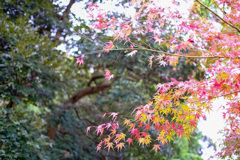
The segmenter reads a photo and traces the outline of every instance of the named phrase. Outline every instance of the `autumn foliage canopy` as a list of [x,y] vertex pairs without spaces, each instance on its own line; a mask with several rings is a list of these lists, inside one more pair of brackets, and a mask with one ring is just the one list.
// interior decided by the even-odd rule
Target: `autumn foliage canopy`
[[[147,104],[136,107],[131,115],[120,115],[114,112],[105,114],[102,118],[108,118],[110,122],[94,126],[89,126],[86,131],[99,135],[108,134],[97,146],[97,150],[105,149],[109,150],[114,149],[120,150],[130,145],[135,142],[140,145],[147,146],[152,144],[153,150],[161,152],[161,146],[171,141],[176,137],[185,137],[190,138],[192,132],[196,129],[198,121],[214,108],[212,102],[222,96],[227,101],[227,105],[221,107],[226,124],[226,126],[223,130],[225,138],[223,145],[222,152],[216,155],[224,157],[225,156],[238,155],[240,152],[240,135],[239,131],[240,121],[240,103],[239,99],[240,83],[240,1],[236,0],[216,0],[212,1],[188,0],[183,1],[173,0],[169,0],[169,6],[163,7],[161,1],[155,0],[132,0],[130,6],[136,9],[134,15],[122,17],[115,17],[101,9],[95,4],[88,6],[88,12],[93,21],[92,25],[92,29],[99,30],[108,30],[113,39],[103,48],[102,54],[111,54],[111,51],[125,51],[127,57],[138,56],[138,51],[147,51],[153,53],[148,59],[150,67],[155,63],[161,66],[171,65],[175,67],[179,60],[193,63],[206,72],[203,79],[199,81],[193,78],[194,76],[189,75],[189,80],[183,82],[182,78],[176,79],[170,79],[167,83],[163,83],[156,84],[156,93],[153,97]],[[160,46],[164,46],[164,49],[154,47],[150,45],[140,45],[136,42],[141,40],[141,36],[149,35],[154,44]],[[118,48],[113,45],[116,41],[121,41],[125,42],[125,48]],[[107,80],[111,80],[115,76],[107,68],[105,75]],[[190,9],[183,9],[183,3],[191,4]],[[150,132],[155,134],[157,138],[151,137]],[[82,58],[76,63],[83,64]]]

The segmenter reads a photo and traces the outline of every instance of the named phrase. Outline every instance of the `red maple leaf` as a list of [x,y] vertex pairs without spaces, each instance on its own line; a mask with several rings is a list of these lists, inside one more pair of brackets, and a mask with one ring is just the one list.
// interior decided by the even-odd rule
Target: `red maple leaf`
[[180,136],[183,134],[183,131],[180,129],[178,129],[176,133],[179,137]]
[[144,131],[145,130],[147,130],[147,131],[152,127],[148,124],[146,124],[145,127]]
[[189,122],[192,127],[195,127],[197,125],[196,120],[190,120]]
[[129,147],[132,142],[133,142],[132,138],[128,138],[126,141],[127,143],[128,141]]

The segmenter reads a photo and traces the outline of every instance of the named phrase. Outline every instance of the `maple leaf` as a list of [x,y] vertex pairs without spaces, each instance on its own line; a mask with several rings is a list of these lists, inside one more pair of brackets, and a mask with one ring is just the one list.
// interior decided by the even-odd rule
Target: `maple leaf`
[[133,139],[131,138],[129,138],[125,141],[128,142],[129,146],[130,146],[130,145],[133,141]]
[[138,133],[138,129],[134,128],[131,130],[131,134],[134,135]]
[[152,150],[156,151],[155,152],[156,154],[158,150],[162,150],[160,149],[160,145],[159,144],[155,144]]
[[195,127],[197,125],[196,120],[190,120],[189,122],[192,127]]
[[144,122],[140,122],[138,126],[138,128],[142,127],[143,123]]
[[117,134],[114,136],[116,136],[115,140],[117,144],[122,138],[122,135],[121,134]]
[[107,69],[105,69],[105,78],[109,80],[115,77],[114,76],[114,75],[109,73],[111,72]]
[[125,125],[129,125],[130,121],[131,120],[125,119],[123,123]]
[[96,149],[97,147],[97,151],[100,151],[102,146],[102,141],[97,145]]
[[165,61],[161,60],[160,62],[159,60],[159,65],[162,66],[164,66],[164,68],[167,64]]
[[144,138],[139,138],[138,141],[140,146],[141,144],[144,145]]
[[129,126],[129,129],[133,129],[135,126],[134,122],[133,124],[132,122]]
[[113,144],[114,143],[111,142],[107,143],[107,144],[105,148],[109,149],[108,150],[108,153],[110,149],[113,149]]
[[124,147],[125,144],[122,142],[118,144],[117,143],[116,148],[119,150],[117,151],[122,150],[123,146],[125,149],[125,145]]
[[145,125],[145,130],[147,130],[147,131],[152,127],[148,124]]
[[88,133],[90,130],[92,126],[90,126],[86,128],[86,133],[88,136]]
[[116,130],[117,129],[113,128],[109,131],[111,131],[110,135],[112,135],[116,134]]
[[107,128],[105,129],[109,129],[112,125],[110,121],[109,123],[107,123],[105,127]]
[[102,116],[102,120],[106,115],[108,113],[103,113],[105,114]]
[[155,42],[153,43],[157,43],[156,42],[160,45],[162,43],[163,39],[161,38],[159,37],[161,36],[156,36],[155,38]]
[[145,137],[149,135],[145,132],[141,132],[143,138],[144,137],[147,138]]
[[82,58],[78,57],[76,63],[74,64],[78,64],[79,62],[79,66],[84,65],[84,62]]
[[108,50],[113,48],[114,46],[112,41],[107,42],[108,44],[108,45],[104,47],[104,51],[106,52],[110,52]]
[[125,141],[126,134],[122,133],[121,132],[121,136],[124,141]]
[[111,117],[112,115],[112,120],[115,121],[117,117],[118,113],[114,112],[113,112],[108,116]]
[[162,126],[158,124],[157,124],[153,127],[157,128],[155,129],[160,131],[162,128]]
[[100,132],[100,137],[102,135],[104,130],[103,125],[99,125],[96,130],[95,132],[97,132],[97,136]]
[[183,132],[183,130],[179,129],[178,129],[176,133],[179,137],[182,136]]
[[109,134],[107,138],[104,138],[103,142],[105,143],[109,143],[111,139],[111,136]]
[[187,45],[185,42],[180,42],[179,46],[178,44],[177,46],[178,47],[176,47],[179,51],[183,49],[183,50],[187,51],[188,46]]

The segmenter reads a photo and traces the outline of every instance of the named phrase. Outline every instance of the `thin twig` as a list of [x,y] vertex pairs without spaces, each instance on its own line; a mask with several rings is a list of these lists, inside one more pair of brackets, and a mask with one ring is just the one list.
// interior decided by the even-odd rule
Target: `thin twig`
[[[121,51],[136,50],[147,51],[161,53],[166,55],[173,56],[188,58],[198,58],[205,59],[210,58],[214,59],[217,58],[215,59],[226,58],[230,58],[234,59],[234,58],[230,57],[216,56],[191,56],[185,55],[173,54],[166,52],[152,49],[142,48],[133,48],[135,49],[129,48],[121,48],[117,49],[112,49],[102,50],[98,50],[90,52],[84,53],[85,55],[90,54],[91,54],[107,51]],[[239,59],[240,59],[240,57],[236,57],[235,59]]]
[[210,8],[203,4],[200,0],[196,0],[200,5],[201,3],[201,5],[212,13],[220,19],[225,23],[231,27],[235,29],[240,33],[240,29],[228,22],[222,18],[216,13],[210,9]]
[[[80,36],[81,37],[83,37],[96,44],[97,43],[85,35],[74,30],[74,32]],[[100,46],[104,47],[104,45],[99,43]],[[103,43],[102,41],[101,43]],[[105,45],[107,45],[106,43]]]

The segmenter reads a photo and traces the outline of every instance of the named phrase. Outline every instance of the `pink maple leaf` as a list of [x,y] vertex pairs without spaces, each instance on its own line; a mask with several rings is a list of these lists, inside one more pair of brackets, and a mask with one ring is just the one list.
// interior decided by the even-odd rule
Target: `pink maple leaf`
[[100,151],[102,147],[102,140],[97,146],[97,151]]
[[105,78],[109,80],[113,78],[114,76],[114,75],[109,73],[111,72],[107,69],[105,69]]
[[111,117],[112,115],[112,120],[115,121],[117,117],[118,113],[114,112],[113,112],[108,116]]
[[86,134],[88,135],[89,130],[90,132],[91,126],[90,126],[86,128]]
[[131,45],[130,47],[132,50],[133,52],[134,48],[132,45]]
[[97,125],[97,128],[95,132],[97,132],[97,136],[100,132],[100,137],[102,135],[104,130],[103,125],[99,125],[98,127]]
[[111,122],[110,122],[106,124],[106,129],[108,129],[112,126]]
[[110,41],[106,43],[108,43],[108,45],[104,47],[104,51],[108,52],[108,50],[114,47],[113,43],[114,42]]
[[155,44],[156,42],[160,45],[163,41],[163,39],[159,37],[161,36],[156,36],[155,39]]
[[84,63],[83,59],[79,57],[78,59],[77,57],[77,60],[75,64],[78,63],[79,63],[79,67],[80,65],[84,65]]

